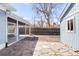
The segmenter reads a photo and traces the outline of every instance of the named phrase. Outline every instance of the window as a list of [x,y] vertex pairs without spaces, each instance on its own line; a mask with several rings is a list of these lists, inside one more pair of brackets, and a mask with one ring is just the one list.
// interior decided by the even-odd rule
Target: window
[[73,19],[69,19],[67,22],[67,30],[69,31],[73,31]]

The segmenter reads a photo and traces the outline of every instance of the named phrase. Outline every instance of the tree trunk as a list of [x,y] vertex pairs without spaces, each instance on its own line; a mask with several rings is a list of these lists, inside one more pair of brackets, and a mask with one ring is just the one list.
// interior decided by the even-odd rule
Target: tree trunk
[[50,20],[49,16],[47,20],[48,24],[49,29],[50,27]]

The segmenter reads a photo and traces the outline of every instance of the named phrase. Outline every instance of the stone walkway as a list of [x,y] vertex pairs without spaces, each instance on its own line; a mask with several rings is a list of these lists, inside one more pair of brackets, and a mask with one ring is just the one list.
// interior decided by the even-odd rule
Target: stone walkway
[[[61,37],[57,36],[52,36],[52,40],[51,41],[51,36],[39,36],[39,39],[34,52],[33,56],[78,56],[79,54],[78,54],[71,49],[66,45],[60,42],[57,42],[57,41],[61,40],[59,38]],[[56,40],[56,43],[55,41]]]
[[0,51],[0,56],[79,56],[79,54],[75,52],[66,45],[58,41],[60,41],[60,36],[55,36],[41,35],[43,36],[38,35],[37,37],[26,37],[25,39],[18,41],[20,42],[15,43],[7,48],[5,48]]

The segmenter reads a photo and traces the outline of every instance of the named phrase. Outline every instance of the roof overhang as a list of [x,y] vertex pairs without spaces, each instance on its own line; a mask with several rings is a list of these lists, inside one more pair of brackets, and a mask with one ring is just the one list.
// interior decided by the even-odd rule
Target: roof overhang
[[64,15],[72,3],[67,3],[64,9],[59,17],[60,21],[61,21]]
[[26,23],[24,24],[29,25],[31,24],[26,20],[18,16],[13,13],[9,13],[8,15],[7,13],[7,17],[11,18],[22,23]]

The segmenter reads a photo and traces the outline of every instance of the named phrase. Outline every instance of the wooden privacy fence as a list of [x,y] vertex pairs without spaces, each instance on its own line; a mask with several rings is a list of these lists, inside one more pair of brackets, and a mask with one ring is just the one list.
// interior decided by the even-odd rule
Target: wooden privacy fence
[[60,29],[58,28],[32,28],[31,33],[37,35],[60,35]]
[[[60,28],[31,28],[31,34],[40,35],[60,35]],[[25,32],[24,28],[19,28],[19,32],[20,34],[24,34],[24,30]],[[29,28],[27,28],[26,33],[29,34]]]

